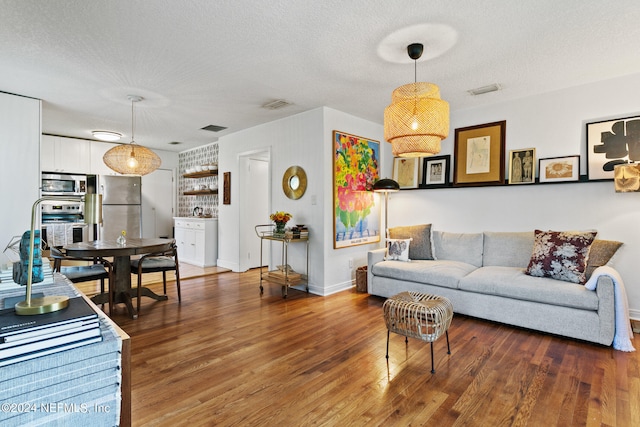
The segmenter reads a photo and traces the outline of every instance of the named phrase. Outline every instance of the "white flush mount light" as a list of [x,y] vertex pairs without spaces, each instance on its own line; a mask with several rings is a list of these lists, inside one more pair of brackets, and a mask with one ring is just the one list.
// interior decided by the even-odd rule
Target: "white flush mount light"
[[468,93],[475,96],[492,92],[497,91],[501,89],[500,85],[496,83],[493,84],[474,89],[468,90]]
[[94,130],[93,132],[92,130],[92,135],[97,139],[104,141],[109,141],[111,142],[120,140],[122,136],[122,134],[110,131],[98,130]]

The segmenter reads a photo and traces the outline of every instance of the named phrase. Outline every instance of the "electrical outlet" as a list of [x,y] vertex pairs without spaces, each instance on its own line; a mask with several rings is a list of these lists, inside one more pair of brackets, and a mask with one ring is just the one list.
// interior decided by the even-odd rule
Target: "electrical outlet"
[[351,257],[348,261],[350,269],[351,268],[353,268],[353,260]]

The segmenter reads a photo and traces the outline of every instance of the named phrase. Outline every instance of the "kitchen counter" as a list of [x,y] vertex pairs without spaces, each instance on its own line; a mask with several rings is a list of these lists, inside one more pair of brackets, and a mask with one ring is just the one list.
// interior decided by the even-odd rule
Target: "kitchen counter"
[[216,220],[219,218],[215,217],[195,216],[187,216],[185,217],[174,217],[174,220]]

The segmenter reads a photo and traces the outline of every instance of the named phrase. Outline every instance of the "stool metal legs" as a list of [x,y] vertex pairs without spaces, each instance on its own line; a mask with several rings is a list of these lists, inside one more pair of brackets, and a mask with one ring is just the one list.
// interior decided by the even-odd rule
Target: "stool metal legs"
[[[431,362],[431,374],[435,374],[434,362],[433,341],[430,342]],[[385,356],[388,361],[389,358],[389,348],[390,334],[390,330],[387,331],[387,332],[386,355],[387,356]],[[448,334],[448,331],[445,331],[445,333],[447,344],[447,354],[451,354],[450,345]],[[405,343],[408,344],[408,337],[405,336]]]

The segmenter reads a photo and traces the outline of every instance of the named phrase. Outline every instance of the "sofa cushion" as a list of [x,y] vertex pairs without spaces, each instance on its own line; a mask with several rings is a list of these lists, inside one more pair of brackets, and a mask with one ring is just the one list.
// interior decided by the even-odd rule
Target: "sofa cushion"
[[459,281],[459,289],[467,291],[547,304],[591,310],[598,310],[598,297],[596,293],[587,289],[583,285],[560,281],[549,278],[533,277],[524,273],[524,269],[512,267],[489,266],[478,269],[470,273]]
[[528,266],[531,256],[534,243],[534,231],[528,231],[526,232],[484,232],[483,247],[483,266],[499,266],[525,268]]
[[407,281],[430,284],[456,289],[460,279],[476,269],[473,265],[462,262],[445,260],[441,261],[431,260],[412,260],[411,262],[389,261],[384,261],[374,264],[372,268],[372,273],[376,276],[391,278],[403,281]]
[[386,259],[388,260],[409,261],[409,253],[410,249],[411,239],[387,239],[386,246],[387,244],[387,254]]
[[598,267],[607,265],[613,256],[623,243],[622,242],[597,239],[593,241],[590,249],[586,269],[586,280],[589,280],[594,270]]
[[409,251],[409,258],[413,260],[431,260],[433,259],[431,243],[431,224],[422,224],[420,225],[404,226],[389,228],[389,235],[391,239],[405,239],[410,238],[412,239]]
[[583,284],[587,281],[585,273],[590,247],[598,232],[592,231],[567,231],[563,232],[535,230],[535,236],[533,252],[526,273],[532,276],[541,277],[549,277],[554,279]]
[[433,231],[432,236],[434,254],[434,258],[438,260],[445,260],[458,261],[480,267],[482,266],[483,237],[483,233],[453,233],[449,232]]

